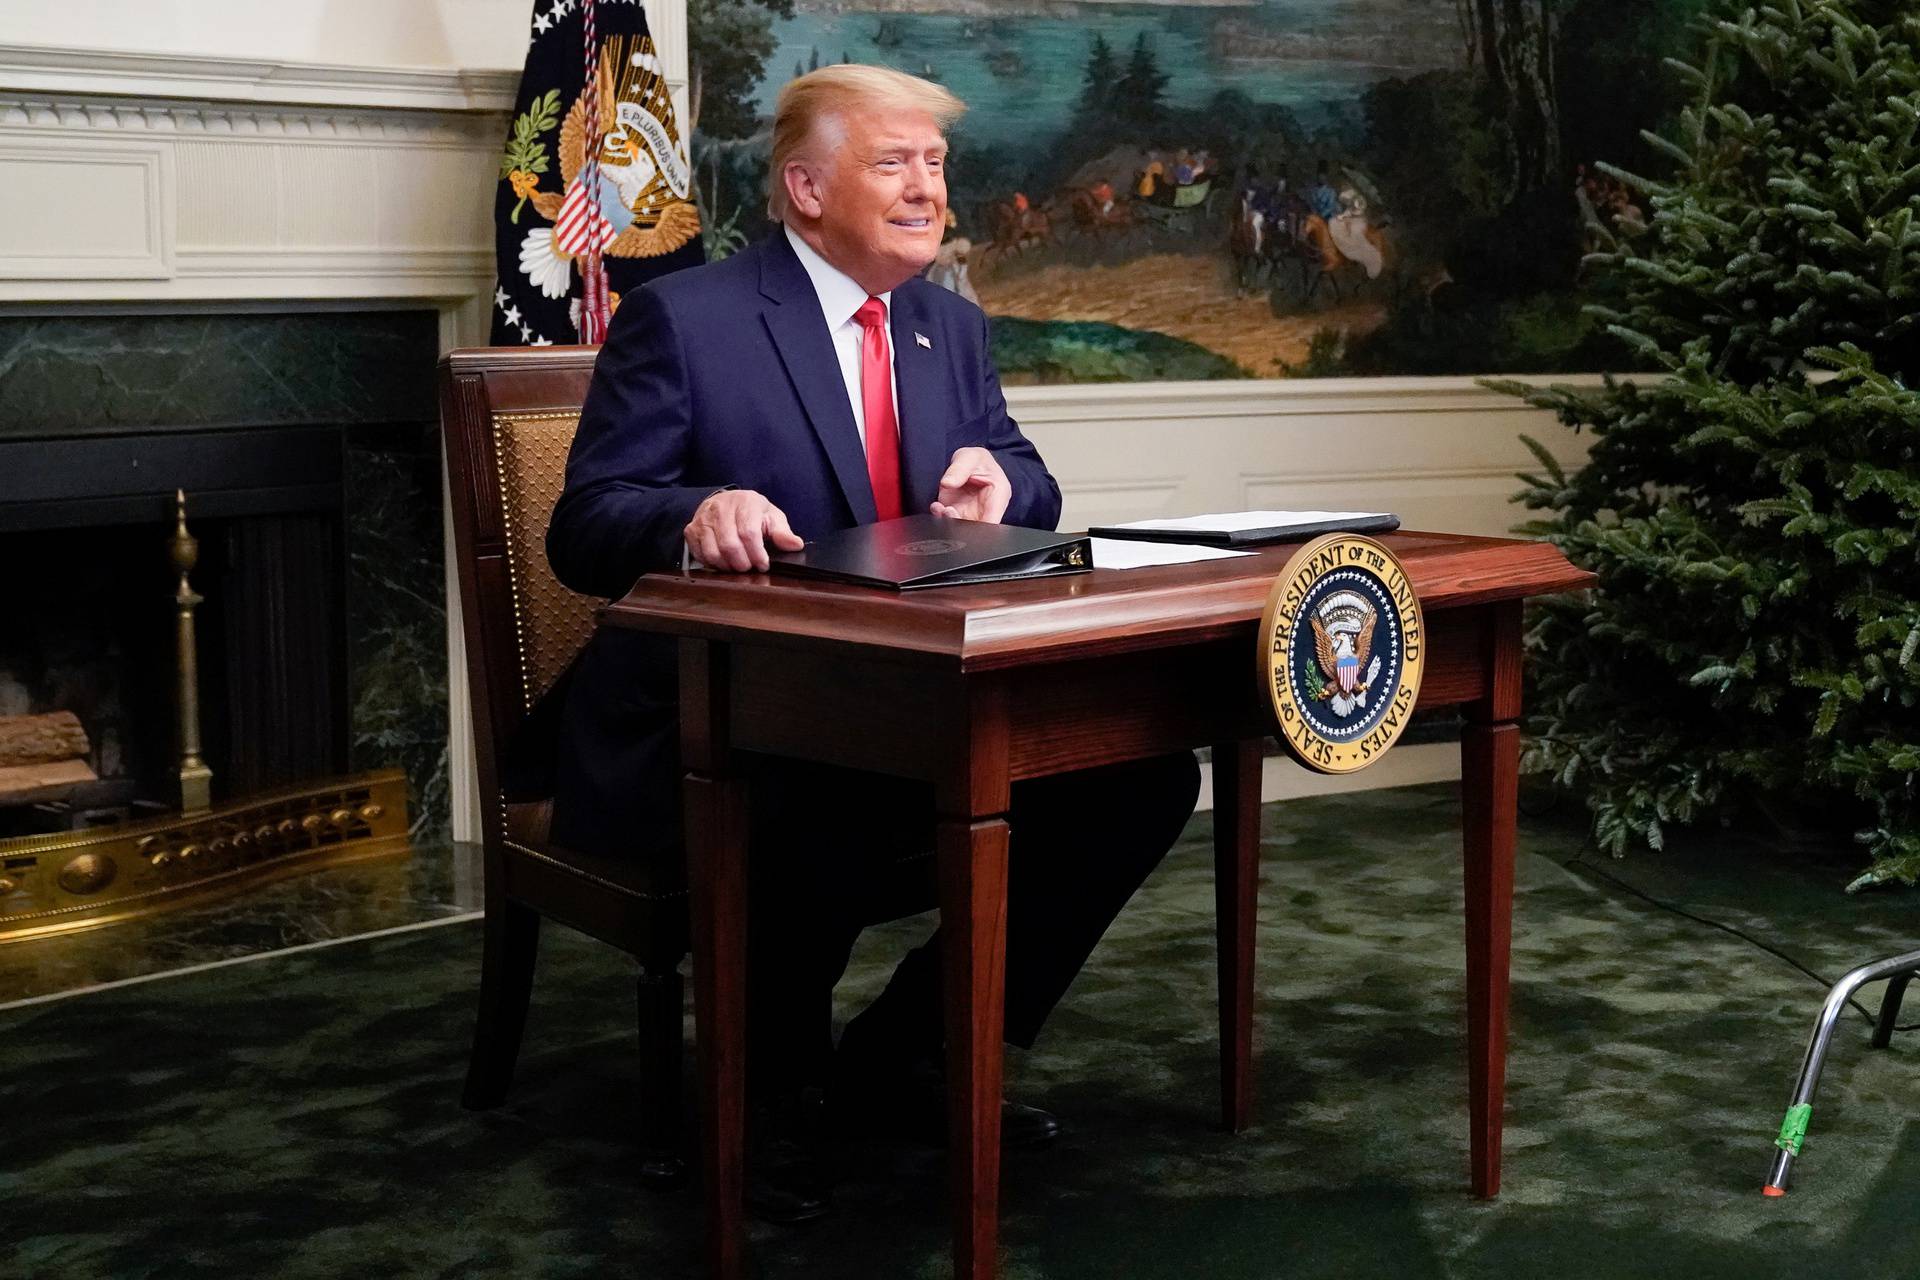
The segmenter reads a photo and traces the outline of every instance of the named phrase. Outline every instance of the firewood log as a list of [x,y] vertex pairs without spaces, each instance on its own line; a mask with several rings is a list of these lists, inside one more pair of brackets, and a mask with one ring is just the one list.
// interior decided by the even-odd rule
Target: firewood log
[[78,717],[66,710],[42,714],[10,716],[0,716],[0,767],[48,763],[85,758],[90,749],[88,737]]

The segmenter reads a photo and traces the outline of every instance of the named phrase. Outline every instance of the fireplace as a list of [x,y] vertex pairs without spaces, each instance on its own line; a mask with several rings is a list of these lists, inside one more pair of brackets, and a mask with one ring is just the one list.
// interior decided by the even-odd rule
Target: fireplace
[[339,428],[299,427],[211,431],[147,431],[87,438],[0,440],[0,475],[16,477],[0,507],[0,556],[17,567],[12,588],[19,619],[0,640],[0,712],[72,711],[87,731],[97,782],[31,813],[0,809],[5,834],[18,834],[38,820],[90,825],[178,804],[177,648],[172,597],[177,576],[168,559],[179,493],[198,553],[189,580],[204,602],[195,610],[200,736],[217,803],[348,770],[342,433]]
[[[442,838],[447,826],[447,675],[439,445],[432,393],[438,317],[431,311],[0,316],[0,563],[9,564],[7,627],[0,631],[0,716],[71,711],[84,729],[90,780],[23,804],[0,804],[0,857],[67,832],[132,825],[201,856],[219,840],[222,872],[264,857],[267,826],[277,854],[392,828],[409,809],[413,838]],[[181,810],[182,725],[175,566],[169,558],[181,504],[196,550],[190,574],[199,737],[216,813],[258,802],[281,805],[265,823],[248,818],[176,840],[154,823]],[[0,927],[27,906],[46,907],[51,880],[29,904],[25,867],[0,866]],[[400,769],[405,789],[327,791],[341,779]],[[289,807],[289,797],[318,788],[327,795]]]

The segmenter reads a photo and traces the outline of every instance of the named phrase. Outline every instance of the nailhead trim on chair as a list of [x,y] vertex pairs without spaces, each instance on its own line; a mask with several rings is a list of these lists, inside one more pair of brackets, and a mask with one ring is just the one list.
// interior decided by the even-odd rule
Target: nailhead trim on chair
[[[523,711],[530,712],[544,688],[558,676],[549,656],[542,660],[542,670],[535,670],[534,614],[543,592],[557,600],[580,600],[543,570],[534,568],[524,559],[529,552],[516,535],[516,519],[528,498],[523,489],[541,448],[554,449],[552,444],[508,430],[537,424],[577,423],[579,410],[492,414],[495,478],[499,495],[520,682]],[[522,464],[518,469],[509,466],[510,459]]]

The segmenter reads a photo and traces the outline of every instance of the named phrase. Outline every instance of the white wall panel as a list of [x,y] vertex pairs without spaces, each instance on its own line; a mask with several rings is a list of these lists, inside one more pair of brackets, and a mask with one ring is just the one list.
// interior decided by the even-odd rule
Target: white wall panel
[[1528,513],[1510,502],[1519,486],[1514,473],[1532,460],[1526,454],[1516,454],[1511,464],[1486,471],[1415,474],[1409,473],[1249,481],[1245,506],[1254,509],[1390,510],[1401,516],[1404,527],[1504,537]]
[[365,216],[378,244],[432,249],[492,247],[493,184],[496,179],[493,147],[487,146],[483,152],[476,148],[394,148],[377,153],[368,164]]
[[224,141],[180,140],[174,147],[178,176],[177,235],[180,246],[236,249],[273,247],[279,242],[278,176],[263,174],[254,166],[259,154],[253,144]]
[[[381,155],[340,147],[274,147],[271,158],[280,193],[279,243],[291,247],[357,247],[378,245]],[[417,191],[416,198],[429,194]]]
[[51,140],[0,136],[0,192],[5,192],[6,213],[0,216],[0,277],[58,281],[77,273],[90,280],[131,280],[164,278],[170,270],[170,158],[160,146],[122,144],[76,152]]
[[1519,439],[1524,432],[1543,442],[1564,464],[1577,464],[1587,445],[1547,415],[1465,378],[1119,385],[1008,389],[1009,407],[1045,457],[1064,490],[1063,527],[1238,509],[1387,509],[1412,527],[1501,535],[1529,514],[1509,501],[1520,486],[1514,473],[1535,468],[1535,460]]

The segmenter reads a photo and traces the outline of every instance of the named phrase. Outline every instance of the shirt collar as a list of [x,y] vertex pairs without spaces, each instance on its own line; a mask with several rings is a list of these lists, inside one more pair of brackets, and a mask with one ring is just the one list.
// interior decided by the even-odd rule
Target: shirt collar
[[[852,320],[854,314],[870,295],[854,280],[831,264],[789,226],[783,226],[783,231],[811,281],[830,329],[836,329]],[[891,315],[891,290],[877,295],[888,307],[889,319]]]

